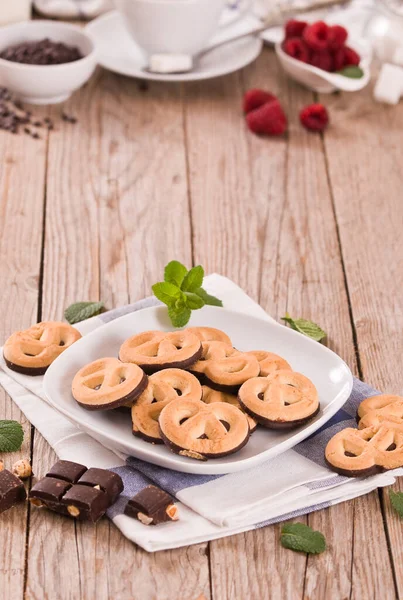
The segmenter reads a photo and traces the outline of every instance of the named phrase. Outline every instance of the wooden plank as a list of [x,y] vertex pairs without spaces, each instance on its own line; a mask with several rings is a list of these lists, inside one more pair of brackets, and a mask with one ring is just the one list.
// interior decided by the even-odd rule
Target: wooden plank
[[[0,290],[0,310],[2,317],[0,323],[0,335],[1,343],[14,331],[28,327],[36,321],[38,298],[42,233],[42,220],[46,156],[46,140],[34,140],[23,134],[14,136],[9,133],[0,132],[0,241]],[[12,600],[23,598],[25,567],[25,546],[28,523],[27,515],[28,509],[27,504],[22,504],[1,515],[0,520],[0,555],[1,559],[0,574],[0,588],[2,597]],[[22,423],[24,431],[24,444],[19,452],[1,455],[6,468],[10,468],[17,459],[30,457],[31,429],[29,422],[0,387],[0,419],[14,419]]]
[[[80,116],[77,126],[66,125],[51,136],[49,156],[43,306],[46,318],[60,318],[66,305],[73,301],[102,298],[110,308],[149,295],[151,284],[161,277],[165,263],[175,257],[191,263],[191,249],[184,147],[181,88],[177,86],[154,85],[146,92],[140,90],[136,82],[104,73],[98,75],[72,102],[69,111]],[[205,544],[183,549],[149,555],[124,538],[116,528],[106,520],[94,527],[59,518],[44,511],[36,511],[32,518],[34,535],[29,538],[28,598],[84,599],[170,599],[179,597],[192,600],[203,592],[209,598],[208,562]],[[34,457],[38,472],[45,473],[55,457],[41,437],[36,435]]]
[[[403,106],[387,107],[374,102],[371,87],[350,100],[350,96],[331,97],[329,104],[334,125],[324,138],[343,252],[344,262],[364,379],[382,391],[403,394],[400,358],[402,354],[403,305],[401,295],[403,252],[401,237],[401,225],[403,221],[403,210],[401,184],[401,143],[403,128]],[[364,502],[356,512],[355,529],[355,550],[353,580],[353,597],[394,597],[391,572],[379,560],[378,551],[386,555],[386,544],[380,521],[382,517],[379,503],[374,499],[371,514]],[[390,510],[387,490],[383,493],[389,539],[399,597],[403,595],[402,538],[401,522],[396,514]],[[369,539],[377,541],[369,546],[363,542]],[[365,565],[371,573],[362,573]]]

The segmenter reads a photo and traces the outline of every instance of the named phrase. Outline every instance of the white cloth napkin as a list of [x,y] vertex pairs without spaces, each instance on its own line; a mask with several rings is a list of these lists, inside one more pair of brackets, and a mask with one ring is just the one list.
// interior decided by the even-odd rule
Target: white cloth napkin
[[[365,479],[352,480],[334,474],[324,466],[323,451],[328,439],[341,428],[353,425],[357,405],[364,397],[375,394],[375,390],[356,380],[351,398],[333,419],[313,437],[273,460],[247,471],[223,476],[199,476],[180,473],[152,465],[131,457],[123,457],[104,447],[98,442],[79,430],[47,403],[42,390],[42,377],[29,377],[7,370],[1,351],[0,368],[0,383],[31,422],[52,446],[59,457],[91,466],[112,469],[123,477],[125,488],[123,494],[107,514],[125,536],[149,552],[193,544],[226,536],[313,511],[368,493],[377,487],[391,485],[403,470],[386,473]],[[155,483],[176,497],[179,506],[180,520],[155,527],[148,527],[124,515],[123,511],[128,499],[150,483]],[[207,291],[221,298],[227,308],[268,319],[272,319],[233,282],[219,275],[211,275],[205,279]],[[155,298],[148,298],[133,305],[105,313],[78,325],[83,335],[122,315],[156,304]]]

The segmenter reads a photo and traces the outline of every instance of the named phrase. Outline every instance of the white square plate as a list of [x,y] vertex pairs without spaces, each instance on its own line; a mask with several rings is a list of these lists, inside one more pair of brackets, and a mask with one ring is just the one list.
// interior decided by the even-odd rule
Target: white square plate
[[77,404],[71,394],[71,383],[76,372],[84,365],[98,358],[117,355],[121,344],[129,337],[143,331],[157,329],[169,331],[173,329],[168,319],[166,307],[154,307],[128,314],[105,325],[85,336],[62,354],[49,368],[44,378],[44,390],[47,398],[52,405],[80,428],[109,448],[161,466],[183,472],[198,474],[223,474],[237,471],[255,466],[286,451],[312,434],[331,418],[343,405],[351,393],[353,382],[352,374],[344,361],[328,348],[282,325],[217,307],[206,307],[192,313],[190,326],[209,326],[221,329],[229,335],[235,347],[241,350],[267,350],[281,355],[290,363],[294,370],[302,373],[312,380],[318,389],[321,406],[320,413],[308,424],[293,431],[272,431],[258,427],[243,450],[227,457],[200,462],[171,453],[165,446],[151,444],[133,436],[129,410],[126,415],[120,411],[106,411],[98,412],[86,411]]

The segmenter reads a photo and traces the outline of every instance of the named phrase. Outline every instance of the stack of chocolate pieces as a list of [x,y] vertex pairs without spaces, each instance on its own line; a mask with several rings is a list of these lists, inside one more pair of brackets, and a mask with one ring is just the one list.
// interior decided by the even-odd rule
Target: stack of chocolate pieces
[[82,520],[86,520],[95,523],[104,515],[107,509],[115,503],[118,497],[123,490],[123,483],[120,476],[108,470],[96,468],[89,468],[74,462],[59,460],[51,469],[44,478],[39,481],[32,487],[29,497],[30,502],[35,506],[44,507],[56,512]]

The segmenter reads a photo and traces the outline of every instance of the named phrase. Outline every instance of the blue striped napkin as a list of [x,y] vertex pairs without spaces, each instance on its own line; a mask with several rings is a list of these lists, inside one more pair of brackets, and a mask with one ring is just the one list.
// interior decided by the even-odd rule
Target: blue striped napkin
[[[344,407],[323,427],[307,440],[278,457],[252,469],[233,474],[213,476],[201,476],[177,472],[146,463],[135,458],[119,455],[79,430],[47,403],[43,393],[41,377],[31,378],[9,371],[1,357],[0,362],[0,383],[32,423],[53,447],[60,458],[76,461],[91,466],[108,468],[122,475],[125,487],[120,499],[109,511],[108,515],[125,536],[149,552],[193,544],[234,534],[309,513],[370,492],[376,488],[393,484],[396,475],[403,474],[402,469],[363,479],[352,480],[335,474],[327,469],[324,460],[324,450],[328,440],[343,427],[355,426],[355,416],[358,405],[366,397],[377,394],[376,390],[358,380],[354,382],[353,392]],[[156,527],[148,527],[122,514],[128,499],[150,483],[154,483],[173,495],[178,501],[180,520]],[[221,298],[227,308],[268,319],[272,319],[233,282],[219,275],[211,275],[205,279],[207,291]],[[155,298],[149,298],[129,306],[110,311],[80,324],[78,328],[85,334],[125,314],[158,304]]]

